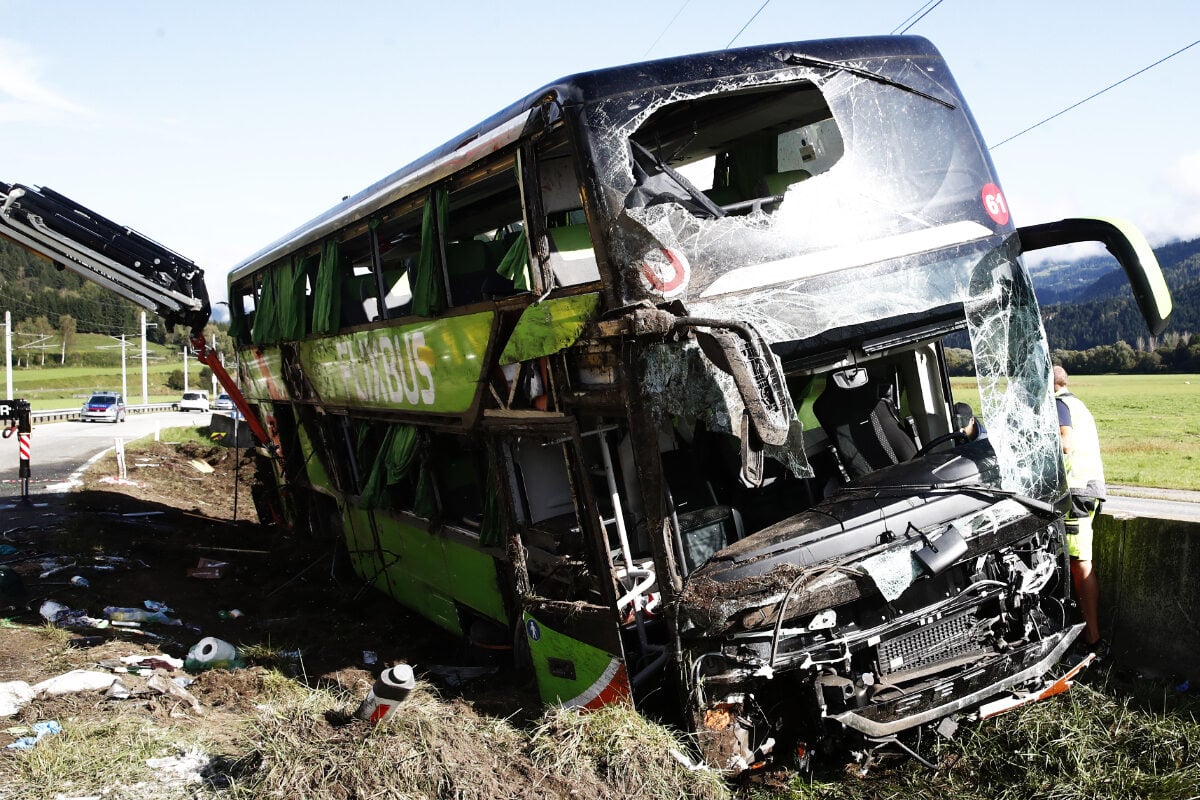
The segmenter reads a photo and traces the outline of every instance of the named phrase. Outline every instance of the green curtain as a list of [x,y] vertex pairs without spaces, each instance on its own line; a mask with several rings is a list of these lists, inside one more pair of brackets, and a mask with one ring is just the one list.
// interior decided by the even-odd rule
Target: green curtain
[[280,340],[296,340],[304,338],[306,317],[305,310],[306,266],[309,260],[299,255],[294,255],[290,264],[280,264],[278,281],[279,291],[278,319],[277,326]]
[[448,193],[445,189],[434,190],[432,201],[426,203],[423,210],[421,247],[413,283],[413,313],[420,316],[435,316],[446,309],[445,283],[437,254],[437,245],[446,228],[448,216]]
[[361,509],[371,509],[383,506],[390,485],[398,482],[408,475],[417,459],[419,435],[416,428],[410,425],[399,424],[390,426],[374,462],[366,484],[360,496],[359,505]]
[[497,268],[498,275],[512,281],[515,289],[522,291],[529,291],[528,256],[527,239],[526,232],[522,229],[507,251]]
[[231,298],[229,305],[230,315],[230,324],[228,334],[236,342],[245,331],[245,317],[242,310],[242,300],[240,296]]
[[340,298],[341,284],[339,272],[339,246],[337,241],[330,239],[323,242],[314,293],[314,303],[312,323],[312,332],[319,334],[332,333],[338,330],[340,318]]
[[[504,547],[504,528],[496,491],[487,491],[483,512],[480,534],[480,547]],[[493,486],[490,467],[487,478],[487,487]]]
[[251,336],[252,342],[256,344],[272,343],[278,340],[279,336],[277,313],[278,302],[277,295],[277,276],[275,267],[271,267],[263,271],[263,278]]

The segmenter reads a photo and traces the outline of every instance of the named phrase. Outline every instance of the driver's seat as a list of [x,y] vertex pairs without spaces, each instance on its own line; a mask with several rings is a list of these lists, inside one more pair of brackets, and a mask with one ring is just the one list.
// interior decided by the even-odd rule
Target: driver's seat
[[860,477],[881,468],[909,460],[916,454],[918,447],[901,426],[892,398],[891,382],[876,379],[866,368],[858,367],[832,373],[827,380],[825,389],[813,404],[813,412],[830,439],[850,477]]

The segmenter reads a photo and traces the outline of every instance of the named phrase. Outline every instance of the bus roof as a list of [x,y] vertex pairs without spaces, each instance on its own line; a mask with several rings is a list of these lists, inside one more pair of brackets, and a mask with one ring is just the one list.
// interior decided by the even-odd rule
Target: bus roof
[[798,54],[833,62],[843,62],[887,56],[941,57],[932,43],[920,36],[880,36],[830,39],[763,45],[668,58],[578,73],[560,79],[529,94],[418,159],[355,194],[272,243],[235,266],[228,277],[231,284],[295,250],[314,244],[332,233],[365,218],[393,202],[443,178],[520,138],[532,111],[552,97],[564,106],[573,106],[627,92],[637,91],[657,86],[709,82],[724,75],[780,70],[788,66],[780,55]]

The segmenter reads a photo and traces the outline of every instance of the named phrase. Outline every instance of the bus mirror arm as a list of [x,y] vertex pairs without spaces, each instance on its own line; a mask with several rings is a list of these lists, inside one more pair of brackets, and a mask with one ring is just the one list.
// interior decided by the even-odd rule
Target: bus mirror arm
[[1062,245],[1093,241],[1102,243],[1121,265],[1127,275],[1140,310],[1152,335],[1158,335],[1166,326],[1172,310],[1170,295],[1157,260],[1141,232],[1134,226],[1121,220],[1101,218],[1071,218],[1049,223],[1020,227],[1017,232],[1022,253]]

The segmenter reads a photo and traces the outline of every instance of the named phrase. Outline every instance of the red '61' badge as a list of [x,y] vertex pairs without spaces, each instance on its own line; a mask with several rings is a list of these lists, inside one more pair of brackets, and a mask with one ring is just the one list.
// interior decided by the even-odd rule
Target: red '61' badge
[[983,205],[989,217],[999,225],[1006,225],[1010,218],[1009,210],[1003,193],[997,185],[990,183],[983,187],[981,195]]

